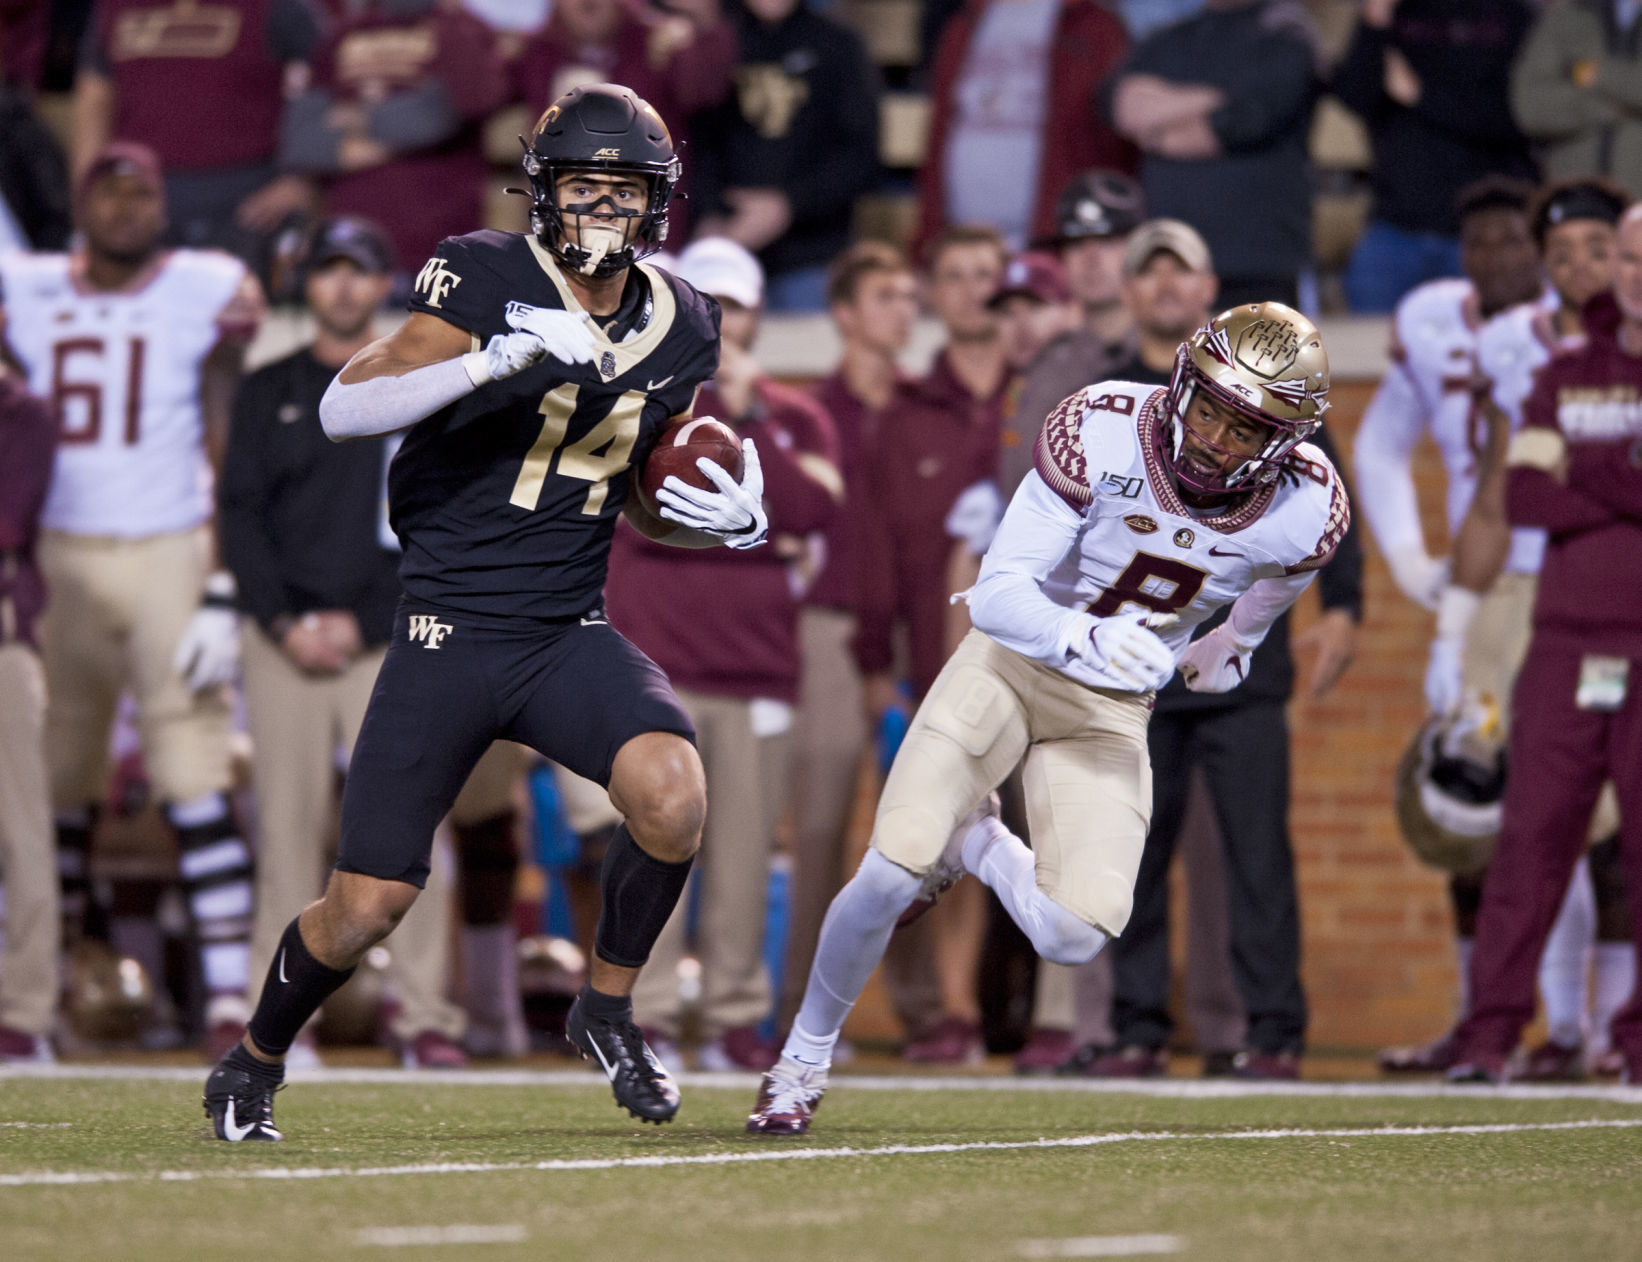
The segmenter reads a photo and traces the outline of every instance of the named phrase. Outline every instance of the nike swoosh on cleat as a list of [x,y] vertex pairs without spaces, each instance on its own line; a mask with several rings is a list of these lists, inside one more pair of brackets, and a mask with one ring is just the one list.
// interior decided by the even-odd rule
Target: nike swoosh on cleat
[[589,1033],[588,1042],[599,1062],[606,1073],[609,1080],[613,1082],[617,1072],[615,1068],[604,1056],[596,1040]]
[[288,984],[289,980],[285,973],[284,965],[286,950],[282,948],[279,959],[278,976],[281,983]]
[[224,1136],[231,1142],[238,1142],[243,1140],[258,1126],[255,1121],[240,1127],[235,1125],[234,1102],[231,1096],[227,1101],[223,1121]]

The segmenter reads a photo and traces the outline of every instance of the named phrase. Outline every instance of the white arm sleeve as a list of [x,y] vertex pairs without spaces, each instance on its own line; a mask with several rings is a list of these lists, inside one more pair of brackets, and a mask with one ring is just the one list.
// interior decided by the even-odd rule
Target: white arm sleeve
[[1089,614],[1057,604],[1044,593],[1041,583],[1075,545],[1085,519],[1046,485],[1036,470],[1028,472],[1012,498],[984,560],[979,579],[968,598],[972,624],[1001,644],[1046,665],[1065,667],[1068,647],[1086,639],[1095,620]]
[[335,442],[381,435],[405,429],[453,402],[490,380],[483,351],[478,351],[411,370],[399,376],[383,376],[345,385],[335,377],[320,401],[320,417],[325,434]]
[[1234,602],[1225,623],[1232,639],[1240,648],[1251,650],[1262,642],[1271,627],[1317,577],[1316,569],[1297,574],[1258,579]]
[[1421,527],[1411,464],[1412,453],[1427,425],[1427,407],[1405,366],[1393,362],[1364,413],[1354,446],[1356,473],[1353,499],[1366,517],[1382,553],[1388,556],[1417,550],[1424,555],[1426,545]]

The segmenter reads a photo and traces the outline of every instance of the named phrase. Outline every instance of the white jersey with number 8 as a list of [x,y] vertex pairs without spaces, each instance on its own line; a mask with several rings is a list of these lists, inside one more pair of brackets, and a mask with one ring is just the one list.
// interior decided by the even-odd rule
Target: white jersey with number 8
[[27,370],[30,390],[54,403],[62,437],[42,522],[47,528],[73,534],[140,538],[197,527],[212,516],[211,474],[204,445],[200,384],[202,362],[224,336],[247,336],[260,310],[254,281],[240,261],[217,251],[177,250],[166,253],[121,291],[98,291],[84,283],[81,260],[67,254],[13,254],[0,259],[0,302],[4,306],[6,340]]

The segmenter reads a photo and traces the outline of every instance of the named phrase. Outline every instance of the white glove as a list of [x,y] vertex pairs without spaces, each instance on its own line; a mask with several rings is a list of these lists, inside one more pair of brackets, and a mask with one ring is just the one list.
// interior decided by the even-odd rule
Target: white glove
[[1247,678],[1254,645],[1242,645],[1234,639],[1226,624],[1222,623],[1190,644],[1181,655],[1179,668],[1188,689],[1196,692],[1219,693],[1230,691]]
[[574,314],[566,310],[533,306],[511,301],[505,310],[504,317],[510,328],[536,336],[546,349],[548,355],[565,363],[591,363],[594,358],[595,338],[590,326],[590,316],[585,312]]
[[565,363],[592,362],[594,342],[586,313],[575,315],[566,311],[509,302],[504,318],[515,332],[494,335],[483,349],[463,357],[469,376],[476,386],[510,377],[544,358],[553,357]]
[[972,485],[959,494],[945,520],[945,530],[949,536],[962,540],[970,553],[979,556],[985,553],[995,535],[1003,513],[1004,506],[997,484],[989,479]]
[[1114,676],[1136,691],[1155,691],[1166,684],[1175,670],[1175,655],[1152,628],[1175,621],[1174,615],[1134,612],[1094,619],[1086,636],[1069,648],[1069,655],[1075,656],[1092,668]]
[[1448,575],[1448,561],[1444,558],[1433,558],[1421,547],[1410,547],[1397,550],[1387,555],[1386,559],[1395,582],[1408,598],[1426,609],[1435,611]]
[[224,573],[212,575],[206,586],[206,602],[193,615],[174,652],[173,667],[193,692],[228,682],[236,675],[239,662],[239,639],[236,614],[230,605],[234,589],[232,577]]
[[1469,627],[1480,601],[1480,595],[1467,589],[1451,585],[1443,589],[1439,603],[1436,634],[1431,645],[1424,682],[1425,696],[1430,712],[1437,715],[1447,715],[1457,711],[1463,699],[1462,664],[1464,646]]
[[697,467],[720,489],[708,491],[692,487],[676,476],[667,477],[656,494],[660,516],[689,528],[721,538],[727,547],[742,549],[754,547],[765,541],[769,522],[762,506],[763,480],[759,456],[752,440],[744,438],[742,442],[744,473],[739,484],[717,463],[704,457],[697,459]]

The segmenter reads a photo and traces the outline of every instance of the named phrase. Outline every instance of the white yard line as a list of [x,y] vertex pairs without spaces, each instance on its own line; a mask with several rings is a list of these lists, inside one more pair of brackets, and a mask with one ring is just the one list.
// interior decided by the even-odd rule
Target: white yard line
[[[1183,1079],[1106,1080],[996,1075],[853,1075],[845,1071],[831,1079],[834,1089],[903,1092],[951,1091],[1128,1094],[1160,1098],[1197,1099],[1280,1096],[1338,1098],[1449,1098],[1527,1100],[1597,1099],[1618,1104],[1642,1104],[1642,1086],[1591,1084],[1482,1086],[1449,1084],[1441,1081],[1289,1082]],[[330,1084],[432,1086],[589,1087],[606,1085],[603,1076],[591,1069],[511,1069],[411,1070],[392,1068],[324,1068],[292,1071],[287,1080],[293,1084]],[[0,1087],[12,1080],[174,1081],[203,1085],[207,1067],[102,1064],[0,1065]],[[755,1090],[760,1076],[746,1073],[684,1073],[676,1078],[685,1087]]]
[[1562,1122],[1307,1129],[1293,1128],[1215,1132],[1126,1132],[1019,1141],[987,1141],[852,1148],[762,1147],[708,1154],[610,1158],[556,1159],[530,1163],[449,1162],[377,1167],[261,1167],[249,1169],[222,1168],[148,1172],[112,1171],[45,1171],[0,1175],[0,1187],[63,1186],[118,1183],[188,1183],[212,1180],[295,1181],[449,1174],[484,1174],[506,1172],[554,1172],[760,1164],[768,1162],[874,1158],[978,1152],[1092,1148],[1124,1143],[1188,1142],[1258,1140],[1472,1136],[1642,1128],[1642,1119],[1588,1119]]
[[355,1243],[368,1246],[397,1247],[435,1245],[462,1245],[523,1243],[528,1237],[523,1225],[449,1225],[445,1226],[367,1228],[355,1232]]
[[1082,1237],[1059,1239],[1030,1239],[1021,1241],[1018,1247],[1022,1257],[1037,1259],[1072,1258],[1123,1258],[1177,1253],[1184,1249],[1183,1237],[1161,1234],[1138,1235]]

